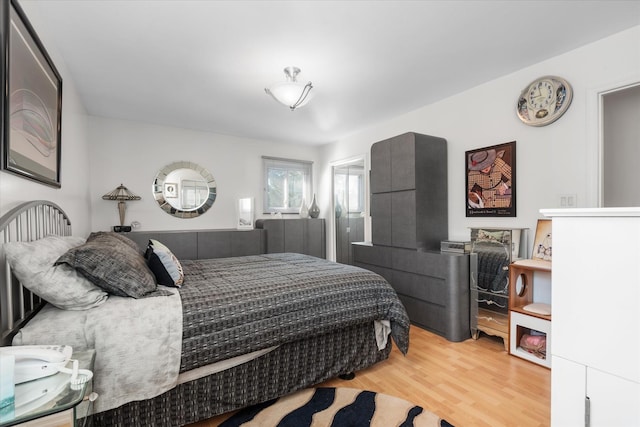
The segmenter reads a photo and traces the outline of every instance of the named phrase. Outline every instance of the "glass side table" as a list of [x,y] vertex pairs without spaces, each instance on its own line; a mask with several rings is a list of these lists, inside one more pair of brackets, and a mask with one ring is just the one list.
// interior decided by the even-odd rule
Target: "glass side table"
[[[58,373],[51,376],[27,382],[16,386],[16,396],[23,396],[29,386],[29,391],[42,396],[32,400],[28,398],[16,399],[16,404],[13,413],[4,415],[0,419],[0,427],[18,426],[23,427],[46,427],[50,426],[63,427],[76,427],[78,418],[83,418],[87,415],[89,402],[84,398],[92,392],[92,380],[82,385],[72,387],[69,381],[70,374]],[[93,371],[95,356],[95,350],[74,352],[71,358],[78,360],[80,369],[86,369]],[[68,362],[67,368],[71,368],[71,362]]]

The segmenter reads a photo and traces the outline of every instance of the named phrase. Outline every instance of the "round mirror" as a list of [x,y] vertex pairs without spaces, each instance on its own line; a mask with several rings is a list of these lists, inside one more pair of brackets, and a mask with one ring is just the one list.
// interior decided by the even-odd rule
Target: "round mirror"
[[186,161],[178,161],[170,164],[161,169],[155,177],[152,190],[155,199],[163,211],[180,218],[194,218],[206,212],[213,204],[216,198],[216,186],[215,179],[207,170],[195,163]]

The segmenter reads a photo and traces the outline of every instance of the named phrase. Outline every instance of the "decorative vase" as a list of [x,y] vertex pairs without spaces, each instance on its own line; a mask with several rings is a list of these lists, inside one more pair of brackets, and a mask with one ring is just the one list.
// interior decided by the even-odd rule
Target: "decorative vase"
[[305,199],[303,197],[301,204],[299,212],[301,218],[308,218],[309,216],[309,208],[307,207]]
[[312,218],[318,218],[320,211],[318,206],[316,202],[316,197],[314,193],[312,204],[309,208],[309,216]]

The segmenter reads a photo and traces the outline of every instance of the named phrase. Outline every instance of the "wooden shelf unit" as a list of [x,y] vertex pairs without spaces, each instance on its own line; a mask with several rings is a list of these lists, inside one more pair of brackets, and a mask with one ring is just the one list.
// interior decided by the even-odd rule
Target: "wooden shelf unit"
[[[530,311],[523,308],[534,302],[534,272],[551,272],[551,262],[530,259],[515,261],[509,267],[509,323],[510,337],[509,354],[522,358],[551,369],[550,349],[551,339],[551,314],[547,315]],[[546,335],[546,358],[541,358],[519,347],[522,336],[535,330]]]

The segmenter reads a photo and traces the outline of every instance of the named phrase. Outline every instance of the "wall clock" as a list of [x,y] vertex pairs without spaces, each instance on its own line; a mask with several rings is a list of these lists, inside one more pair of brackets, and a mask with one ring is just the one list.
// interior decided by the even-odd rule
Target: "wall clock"
[[517,113],[522,122],[531,126],[544,126],[554,122],[562,116],[571,104],[573,91],[570,85],[565,79],[555,76],[544,76],[535,80],[523,89],[518,100],[517,107]]

